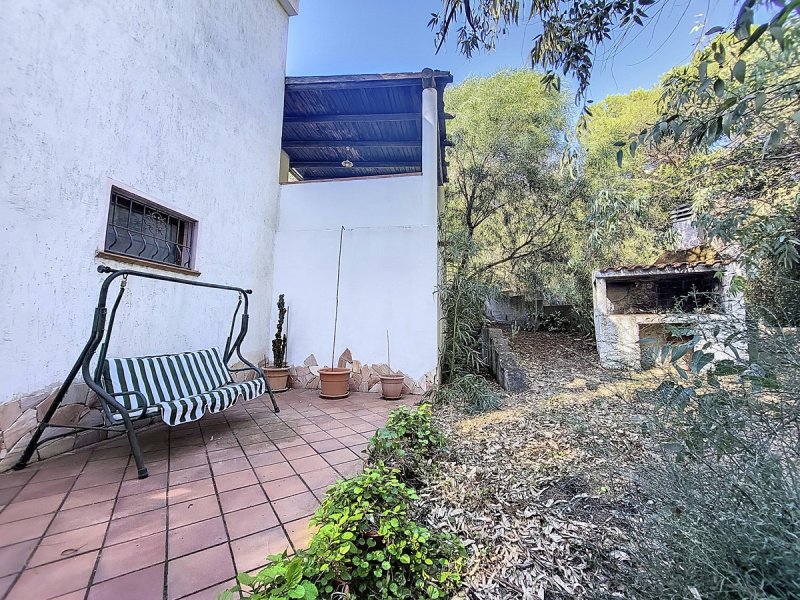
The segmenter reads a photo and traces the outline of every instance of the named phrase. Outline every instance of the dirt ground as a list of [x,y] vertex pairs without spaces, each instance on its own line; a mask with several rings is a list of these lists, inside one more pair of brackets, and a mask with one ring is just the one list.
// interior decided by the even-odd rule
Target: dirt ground
[[436,461],[423,500],[430,525],[450,530],[466,540],[470,553],[466,599],[538,599],[626,597],[620,569],[629,558],[626,552],[626,524],[637,512],[636,466],[649,456],[641,426],[648,410],[638,391],[656,385],[653,375],[627,375],[601,369],[593,344],[571,333],[518,332],[511,344],[530,380],[530,390],[505,398],[502,409],[473,417],[450,409],[439,410],[439,419],[450,440],[445,455]]

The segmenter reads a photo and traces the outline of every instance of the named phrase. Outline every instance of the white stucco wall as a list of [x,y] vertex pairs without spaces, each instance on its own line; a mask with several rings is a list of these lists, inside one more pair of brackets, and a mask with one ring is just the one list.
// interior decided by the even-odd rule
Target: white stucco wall
[[[253,288],[251,332],[244,348],[251,357],[263,356],[269,337],[274,232],[277,224],[278,176],[288,15],[277,0],[240,0],[234,3],[211,0],[140,0],[124,2],[97,0],[29,0],[5,3],[0,16],[0,268],[2,315],[0,319],[0,403],[57,384],[63,379],[88,336],[99,283],[97,264],[123,265],[94,257],[102,247],[112,180],[200,221],[195,267],[203,273],[198,279]],[[193,349],[224,343],[236,298],[218,292],[132,280],[127,300],[120,311],[112,355],[132,355]]]
[[340,227],[345,226],[342,249],[338,328],[335,360],[348,347],[354,358],[364,363],[386,363],[386,330],[390,330],[392,367],[418,379],[435,368],[437,361],[437,301],[434,294],[437,280],[437,250],[436,205],[423,192],[424,176],[400,176],[346,181],[307,182],[283,185],[281,191],[279,228],[276,240],[274,294],[284,293],[289,310],[288,364],[300,364],[313,352],[320,365],[330,364],[335,306],[335,295]]

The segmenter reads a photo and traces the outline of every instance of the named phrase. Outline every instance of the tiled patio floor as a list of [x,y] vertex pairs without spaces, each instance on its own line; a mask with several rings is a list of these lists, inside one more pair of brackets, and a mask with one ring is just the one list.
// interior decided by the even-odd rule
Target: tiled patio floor
[[346,400],[321,400],[314,391],[290,391],[277,396],[282,412],[276,416],[263,397],[180,427],[155,426],[140,434],[150,477],[138,481],[127,443],[123,438],[0,476],[0,597],[9,600],[87,599],[140,600],[213,599],[233,582],[236,572],[251,571],[264,565],[266,555],[305,546],[309,536],[308,521],[328,485],[360,470],[368,437],[385,422],[387,412],[396,406],[374,394],[354,393]]

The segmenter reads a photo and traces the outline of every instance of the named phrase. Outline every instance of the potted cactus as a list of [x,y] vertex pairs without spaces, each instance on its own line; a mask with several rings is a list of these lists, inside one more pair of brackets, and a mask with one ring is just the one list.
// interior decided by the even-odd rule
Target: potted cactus
[[285,306],[284,294],[280,294],[277,304],[278,312],[278,318],[275,336],[272,342],[273,362],[272,366],[265,367],[264,371],[270,386],[273,391],[285,391],[288,387],[288,380],[289,370],[285,363],[286,357],[287,337],[283,330],[287,310]]

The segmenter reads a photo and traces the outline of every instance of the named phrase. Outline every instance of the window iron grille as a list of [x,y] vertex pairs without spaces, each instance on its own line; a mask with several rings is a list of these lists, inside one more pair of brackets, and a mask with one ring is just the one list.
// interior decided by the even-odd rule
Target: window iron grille
[[105,243],[106,251],[160,263],[167,264],[189,269],[193,266],[193,248],[195,221],[184,216],[156,205],[140,197],[115,187],[112,187]]

